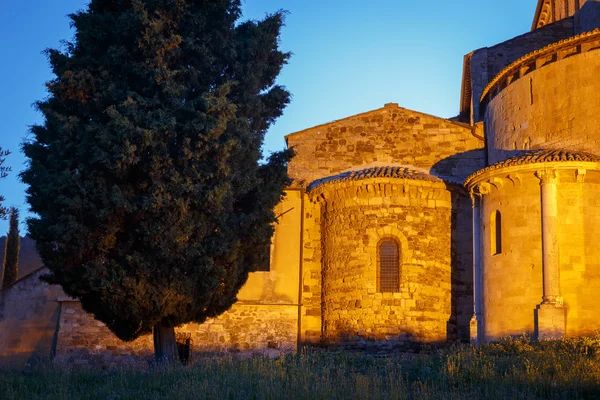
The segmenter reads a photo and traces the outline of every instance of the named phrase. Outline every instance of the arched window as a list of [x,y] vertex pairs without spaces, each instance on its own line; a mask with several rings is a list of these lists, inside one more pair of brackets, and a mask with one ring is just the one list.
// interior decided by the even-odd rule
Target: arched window
[[400,254],[398,243],[393,239],[388,238],[381,240],[378,246],[378,292],[398,292],[400,287],[400,271],[399,258]]
[[490,236],[491,254],[494,255],[500,254],[502,251],[502,224],[501,213],[497,210],[492,213],[491,217],[490,226]]

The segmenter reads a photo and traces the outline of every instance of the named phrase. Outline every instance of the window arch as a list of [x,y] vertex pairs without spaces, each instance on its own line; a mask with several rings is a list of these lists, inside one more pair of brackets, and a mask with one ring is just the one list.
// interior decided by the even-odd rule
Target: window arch
[[501,254],[502,250],[502,220],[500,211],[497,210],[492,213],[490,223],[490,236],[491,254],[494,255]]
[[391,238],[384,238],[379,243],[377,249],[378,266],[377,271],[377,284],[379,292],[399,292],[400,286],[400,248],[397,241]]

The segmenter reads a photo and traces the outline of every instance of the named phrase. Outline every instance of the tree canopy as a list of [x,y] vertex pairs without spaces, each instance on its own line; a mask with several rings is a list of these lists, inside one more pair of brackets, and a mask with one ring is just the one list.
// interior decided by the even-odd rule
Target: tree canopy
[[261,148],[266,130],[281,114],[291,95],[275,81],[290,55],[279,50],[279,35],[284,22],[284,11],[268,15],[263,20],[241,22],[240,0],[92,0],[85,10],[69,15],[76,34],[63,50],[46,50],[55,78],[47,83],[49,96],[36,104],[45,121],[32,127],[32,140],[22,145],[30,164],[20,177],[28,186],[27,199],[36,217],[27,220],[30,236],[35,239],[42,259],[51,272],[46,281],[61,285],[66,293],[81,300],[82,307],[102,321],[120,338],[128,341],[151,331],[154,324],[173,326],[192,321],[200,323],[227,310],[235,302],[238,291],[261,261],[262,252],[255,250],[269,244],[275,218],[273,211],[288,181],[286,166],[292,152],[288,150],[277,152],[261,163]]

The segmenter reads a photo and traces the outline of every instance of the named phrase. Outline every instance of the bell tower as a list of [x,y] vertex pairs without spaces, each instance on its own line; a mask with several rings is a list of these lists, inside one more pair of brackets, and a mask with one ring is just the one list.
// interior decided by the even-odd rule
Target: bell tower
[[538,3],[532,26],[532,30],[539,28],[551,23],[570,17],[580,10],[587,0],[538,0]]

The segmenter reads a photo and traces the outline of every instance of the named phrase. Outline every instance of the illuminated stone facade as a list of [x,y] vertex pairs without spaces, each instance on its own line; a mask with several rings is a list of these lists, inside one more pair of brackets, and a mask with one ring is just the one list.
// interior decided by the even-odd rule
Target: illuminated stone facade
[[[238,297],[239,301],[225,314],[202,325],[186,324],[176,330],[191,340],[194,354],[221,352],[279,354],[306,345],[379,352],[414,350],[423,345],[459,340],[479,343],[527,333],[540,338],[585,335],[600,329],[600,306],[593,296],[600,291],[600,247],[595,242],[600,233],[600,28],[600,2],[589,0],[539,0],[531,32],[465,56],[459,117],[445,119],[409,110],[394,104],[287,135],[287,143],[297,154],[288,166],[293,182],[275,211],[280,218],[272,241],[270,270],[252,273]],[[79,302],[38,281],[39,270],[0,292],[0,363],[19,366],[38,357],[52,357],[58,363],[73,365],[146,365],[152,358],[152,341],[148,335],[128,344],[117,341],[106,327],[81,310]]]

